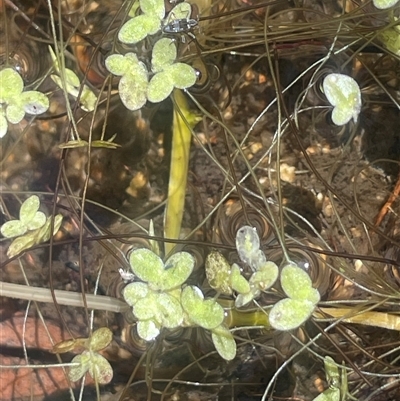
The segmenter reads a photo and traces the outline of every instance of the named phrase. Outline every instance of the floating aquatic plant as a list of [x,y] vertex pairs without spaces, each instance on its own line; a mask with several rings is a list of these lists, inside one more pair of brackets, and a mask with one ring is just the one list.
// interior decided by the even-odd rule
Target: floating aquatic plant
[[140,337],[148,341],[152,340],[158,336],[162,327],[173,328],[180,326],[184,318],[184,313],[180,302],[181,286],[187,279],[193,270],[194,264],[194,259],[188,252],[180,252],[175,254],[167,260],[166,265],[153,251],[142,248],[131,252],[129,259],[132,271],[142,282],[134,282],[125,287],[123,295],[127,303],[132,306],[133,314],[137,317],[138,321],[137,329]]
[[70,380],[74,382],[79,380],[88,372],[95,381],[100,384],[107,384],[112,380],[113,374],[113,370],[108,360],[97,352],[107,347],[112,342],[112,333],[106,326],[93,332],[90,338],[85,339],[67,340],[57,344],[53,349],[53,352],[58,353],[68,352],[77,347],[83,347],[84,351],[80,354],[74,357],[71,362],[79,365],[70,367],[68,375]]
[[24,118],[25,114],[37,115],[45,112],[49,107],[49,101],[46,95],[38,91],[24,91],[24,84],[21,76],[12,68],[6,68],[0,71],[0,139],[7,133],[8,127],[8,123],[17,124]]
[[148,81],[149,74],[144,63],[140,61],[135,53],[128,53],[124,56],[120,55],[111,55],[106,60],[106,68],[115,75],[123,77],[120,80],[118,88],[120,97],[124,105],[130,110],[139,110],[148,100],[155,103],[165,100],[171,93],[174,88],[185,89],[195,84],[197,78],[195,70],[190,66],[186,64],[178,62],[174,62],[177,56],[176,44],[170,38],[162,38],[154,45],[152,57],[152,71],[155,75]]
[[[30,248],[35,245],[49,240],[51,236],[51,229],[52,217],[47,218],[43,212],[39,211],[40,203],[38,196],[32,195],[23,202],[20,208],[19,219],[10,220],[2,225],[0,229],[2,235],[7,238],[13,238],[17,237],[10,245],[6,254],[10,257],[13,257],[25,250]],[[54,219],[53,235],[55,235],[61,226],[62,220],[62,214],[57,214]]]
[[249,290],[241,292],[237,297],[235,301],[235,306],[240,307],[244,306],[260,295],[261,291],[265,291],[268,289],[274,284],[278,277],[279,271],[278,266],[273,262],[267,261],[264,253],[260,248],[260,240],[257,232],[254,227],[244,226],[237,231],[236,238],[236,246],[240,259],[251,267],[254,272],[253,273],[249,280]]
[[[164,0],[140,0],[139,3],[142,14],[135,16],[123,25],[118,34],[118,38],[122,43],[129,44],[134,44],[140,41],[149,35],[154,35],[162,29],[165,10]],[[166,21],[167,24],[174,19],[187,19],[191,13],[191,5],[186,2],[181,2],[174,7],[169,13],[170,17]]]
[[313,288],[310,276],[303,270],[295,264],[291,263],[283,267],[281,272],[280,279],[281,286],[288,298],[285,298],[277,302],[270,311],[269,318],[270,323],[273,328],[284,331],[295,329],[304,323],[311,315],[320,299],[320,295],[317,289]]
[[326,76],[323,82],[323,90],[330,104],[334,107],[332,113],[332,121],[339,126],[348,123],[352,118],[354,122],[357,122],[359,114],[361,110],[361,94],[360,89],[356,81],[351,77],[341,74],[332,73]]
[[79,100],[82,110],[89,112],[94,110],[97,99],[95,95],[88,86],[84,84],[83,88],[78,76],[71,70],[67,68],[63,68],[63,75],[61,72],[60,66],[56,56],[52,48],[49,47],[50,54],[53,61],[54,68],[58,75],[52,74],[51,78],[61,89],[65,89],[68,93],[76,99],[79,95]]

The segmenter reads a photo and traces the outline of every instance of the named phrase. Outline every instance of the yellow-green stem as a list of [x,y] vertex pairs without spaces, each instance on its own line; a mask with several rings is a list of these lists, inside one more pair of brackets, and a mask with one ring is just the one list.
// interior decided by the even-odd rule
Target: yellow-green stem
[[[180,234],[185,198],[191,136],[191,130],[187,122],[194,119],[189,110],[185,96],[180,90],[174,90],[174,97],[173,133],[172,142],[170,172],[167,204],[164,219],[164,237],[170,239],[178,239]],[[171,252],[175,245],[174,243],[165,243],[165,254],[167,255]]]

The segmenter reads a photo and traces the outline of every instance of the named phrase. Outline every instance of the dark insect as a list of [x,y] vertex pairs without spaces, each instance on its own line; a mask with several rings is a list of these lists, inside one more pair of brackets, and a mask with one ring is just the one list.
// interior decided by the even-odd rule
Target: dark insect
[[197,20],[193,19],[181,18],[183,19],[173,19],[163,26],[162,30],[164,33],[171,34],[181,33],[190,31],[190,30],[196,26],[197,26],[198,22]]

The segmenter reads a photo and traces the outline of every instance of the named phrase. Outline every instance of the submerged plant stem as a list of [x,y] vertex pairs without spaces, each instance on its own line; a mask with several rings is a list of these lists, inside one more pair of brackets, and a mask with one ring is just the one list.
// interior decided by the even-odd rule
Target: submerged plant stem
[[[53,303],[52,292],[48,289],[4,282],[0,282],[0,296],[15,298],[40,302]],[[91,309],[100,310],[118,313],[124,312],[128,310],[129,306],[124,302],[115,298],[105,296],[89,294],[85,294],[88,308]],[[79,307],[84,307],[82,296],[83,295],[79,293],[61,290],[54,290],[56,301],[57,299],[58,304]]]
[[[164,228],[164,237],[170,239],[175,239],[179,238],[184,207],[189,158],[189,154],[191,137],[191,131],[184,120],[176,109],[178,107],[181,109],[184,115],[188,115],[188,107],[187,102],[183,94],[180,90],[174,90],[174,96],[176,103],[174,107],[172,144],[170,172],[168,192],[168,200],[165,213]],[[165,254],[168,255],[175,245],[174,243],[165,243]]]

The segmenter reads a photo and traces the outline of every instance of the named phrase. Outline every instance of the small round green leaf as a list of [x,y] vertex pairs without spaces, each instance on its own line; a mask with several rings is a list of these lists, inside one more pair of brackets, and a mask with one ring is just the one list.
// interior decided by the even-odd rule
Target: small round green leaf
[[398,56],[400,56],[400,35],[398,30],[397,30],[395,26],[394,28],[387,28],[379,32],[377,37],[388,50],[392,52]]
[[397,4],[399,0],[373,0],[373,3],[376,8],[381,9],[386,9],[391,7]]
[[0,83],[1,81],[0,90],[0,103],[8,103],[8,101],[14,97],[19,95],[23,90],[24,86],[22,78],[16,71],[11,68],[6,68],[0,71]]
[[149,249],[141,248],[133,251],[130,255],[130,262],[133,272],[142,280],[148,282],[153,290],[170,290],[179,286],[188,278],[192,271],[194,266],[194,261],[193,256],[186,252],[179,252],[168,259],[165,266],[161,259],[153,252]]
[[236,236],[236,248],[240,258],[242,261],[250,265],[251,265],[253,259],[255,254],[259,251],[260,246],[260,242],[258,234],[255,227],[243,226],[237,231]]
[[153,48],[151,65],[152,63],[152,70],[154,73],[162,71],[167,67],[171,65],[175,60],[177,56],[176,46],[173,40],[169,38],[162,38],[156,42]]
[[122,102],[127,109],[134,111],[140,109],[146,103],[147,91],[148,87],[147,74],[141,73],[139,74],[127,74],[122,77],[119,83],[119,94]]
[[23,236],[16,238],[10,245],[7,252],[7,256],[11,258],[30,248],[36,244],[35,230],[27,233]]
[[3,111],[0,106],[0,138],[3,138],[7,132],[8,130],[8,123],[5,115]]
[[36,91],[28,91],[21,94],[21,102],[23,103],[23,107],[25,112],[32,115],[36,115],[41,114],[48,110],[49,106],[49,101],[48,97],[44,94],[40,92]]
[[113,370],[109,362],[101,355],[96,353],[92,353],[90,362],[89,367],[89,374],[97,383],[101,384],[105,384],[109,383],[112,379],[113,375]]
[[158,293],[156,298],[157,302],[156,321],[160,323],[163,327],[170,328],[175,328],[180,326],[183,321],[184,316],[182,307],[179,299],[176,298],[168,293]]
[[237,264],[233,264],[231,270],[230,282],[231,284],[232,289],[239,293],[248,293],[250,290],[250,285],[248,281],[241,275],[241,271],[239,266]]
[[282,268],[281,275],[280,279],[282,288],[288,297],[299,300],[306,300],[310,302],[315,305],[320,301],[320,295],[318,291],[312,287],[312,282],[310,276],[303,270],[295,264],[288,264]]
[[276,281],[278,277],[279,273],[279,268],[274,262],[268,261],[261,265],[256,272],[253,273],[250,279],[250,284],[252,284],[261,291],[265,291],[271,287]]
[[19,220],[10,220],[2,225],[1,228],[1,233],[4,237],[9,238],[11,238],[23,235],[27,232],[27,228],[26,224],[25,224]]
[[166,261],[165,265],[165,269],[162,274],[157,283],[153,282],[151,283],[154,284],[161,290],[170,290],[179,286],[183,284],[188,278],[192,272],[194,267],[195,263],[193,256],[187,252],[179,252],[174,254]]
[[35,230],[40,228],[43,227],[46,222],[46,217],[44,213],[40,211],[38,211],[30,221],[26,223],[28,230]]
[[188,286],[183,289],[181,296],[181,303],[183,308],[188,315],[191,321],[200,326],[206,329],[213,329],[220,325],[224,318],[224,309],[213,299],[204,300],[203,294],[199,288],[195,286]]
[[20,208],[20,212],[19,214],[20,220],[26,224],[30,222],[34,217],[38,210],[40,205],[40,201],[38,196],[34,195],[32,195],[23,202]]
[[189,19],[191,15],[192,11],[192,7],[190,3],[189,3],[185,1],[184,2],[178,3],[169,13],[166,23],[168,23],[174,20],[185,19]]
[[160,327],[152,320],[148,320],[146,321],[139,321],[137,324],[137,331],[139,336],[143,339],[147,341],[151,341],[153,340],[159,335],[160,331]]
[[7,106],[6,111],[6,117],[9,122],[13,124],[16,124],[20,122],[24,118],[25,114],[25,112],[22,105],[12,103]]
[[279,301],[274,305],[269,314],[269,321],[272,327],[277,330],[286,331],[294,329],[303,324],[312,314],[315,308],[315,304],[309,301],[286,298]]
[[174,87],[180,89],[184,89],[188,88],[192,86],[196,83],[197,77],[196,72],[193,67],[187,64],[181,63],[175,63],[167,68],[166,72],[172,77],[174,83]]
[[93,333],[89,341],[90,350],[93,351],[97,351],[101,350],[105,348],[111,343],[112,339],[112,333],[110,329],[106,327],[102,327],[95,331]]
[[129,257],[130,263],[133,273],[137,275],[140,279],[146,282],[150,282],[157,281],[164,269],[164,264],[160,257],[150,250],[145,248],[140,248],[142,249],[137,249],[131,252]]
[[224,256],[220,252],[213,251],[208,255],[206,259],[205,266],[206,275],[209,285],[214,289],[218,291],[223,294],[230,295],[232,291],[230,279],[231,272],[231,268],[228,262]]
[[165,9],[164,0],[140,0],[140,7],[142,11],[146,14],[150,15],[155,16],[160,20],[164,17],[165,13]]
[[161,26],[161,20],[155,16],[143,14],[138,16],[131,19],[124,24],[119,31],[118,35],[118,39],[123,43],[128,44],[135,44],[144,39],[147,35],[151,35],[156,33],[160,30]]
[[150,102],[156,103],[160,102],[166,99],[171,93],[174,87],[174,82],[172,77],[165,72],[160,72],[153,76],[149,83],[147,91],[147,97]]
[[119,54],[113,54],[107,57],[105,61],[105,65],[108,71],[117,76],[121,76],[129,72],[131,65],[130,55],[133,54],[133,61],[136,57],[136,62],[139,62],[136,55],[133,53],[128,53],[124,56]]
[[212,330],[212,340],[217,351],[222,358],[228,361],[232,360],[236,355],[236,343],[231,332],[226,328],[221,325]]
[[241,294],[239,294],[235,300],[235,305],[238,309],[239,308],[246,305],[252,301],[253,301],[253,299],[260,295],[260,291],[257,290],[253,288],[251,288],[251,290],[249,292]]
[[83,354],[77,355],[73,358],[71,362],[73,363],[77,363],[80,365],[76,366],[72,366],[69,371],[68,375],[70,380],[73,382],[75,382],[79,380],[85,375],[88,370],[90,366],[90,354],[87,350],[81,353]]
[[[44,242],[49,240],[51,236],[51,228],[52,216],[51,216],[49,217],[48,217],[44,225],[42,226],[37,234],[37,243]],[[62,221],[63,218],[61,214],[55,215],[53,234],[54,236],[58,231],[61,225]]]
[[357,123],[358,116],[361,110],[361,94],[360,89],[356,81],[347,75],[333,73],[326,76],[323,82],[323,90],[329,102],[334,108],[332,114],[332,121],[339,126],[344,125],[352,119]]
[[87,112],[90,112],[94,110],[96,105],[97,99],[97,97],[87,85],[84,85],[81,94],[79,98],[80,105],[83,110]]
[[148,295],[149,291],[148,285],[145,283],[138,282],[134,282],[129,284],[124,288],[123,292],[123,296],[126,302],[131,306],[135,305],[140,299],[144,298]]
[[146,320],[153,319],[157,315],[158,311],[157,295],[153,291],[149,291],[148,295],[144,298],[140,299],[133,305],[132,310],[133,314],[135,315],[138,320]]

